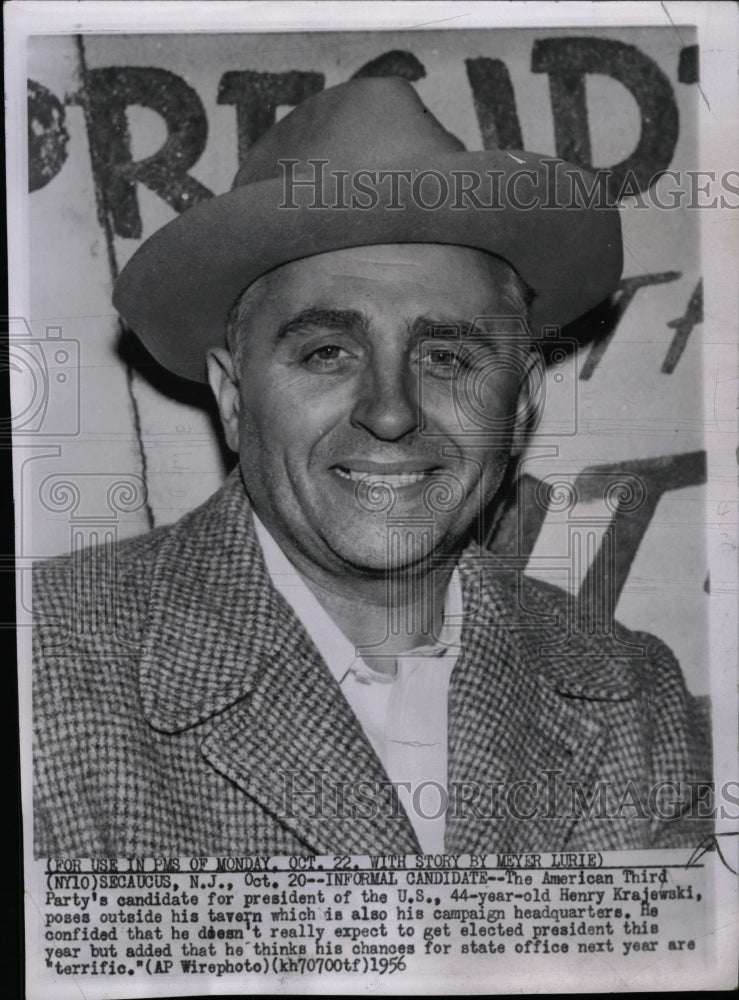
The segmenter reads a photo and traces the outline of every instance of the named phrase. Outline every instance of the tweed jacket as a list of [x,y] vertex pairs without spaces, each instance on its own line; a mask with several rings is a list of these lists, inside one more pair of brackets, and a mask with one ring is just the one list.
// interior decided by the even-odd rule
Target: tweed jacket
[[[268,578],[241,481],[236,471],[211,499],[174,525],[113,546],[93,548],[40,564],[34,572],[34,822],[38,856],[193,856],[312,853],[417,853],[420,846],[378,759],[314,644]],[[707,776],[702,730],[675,660],[659,639],[622,629],[597,635],[579,627],[563,592],[525,577],[472,544],[459,561],[466,621],[449,692],[449,804],[446,820],[446,850],[455,853],[542,849],[610,849],[697,844],[706,830],[647,808],[654,782],[686,782]],[[358,780],[372,783],[373,801],[355,809],[350,792]]]

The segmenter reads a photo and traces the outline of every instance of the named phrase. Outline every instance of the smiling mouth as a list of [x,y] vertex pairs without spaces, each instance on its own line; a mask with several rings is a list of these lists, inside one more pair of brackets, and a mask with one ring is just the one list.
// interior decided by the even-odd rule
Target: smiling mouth
[[414,485],[424,481],[432,474],[433,470],[427,470],[409,473],[383,472],[373,472],[354,470],[336,465],[333,470],[339,477],[355,482],[360,482],[368,486],[373,486],[381,484],[397,488]]

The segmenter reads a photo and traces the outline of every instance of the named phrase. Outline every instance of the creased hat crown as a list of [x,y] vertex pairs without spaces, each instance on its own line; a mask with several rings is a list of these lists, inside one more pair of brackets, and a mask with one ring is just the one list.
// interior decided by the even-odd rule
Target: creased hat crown
[[309,160],[329,160],[328,169],[375,169],[388,162],[416,161],[465,150],[464,145],[444,128],[424,105],[413,87],[401,77],[355,80],[329,89],[305,100],[271,128],[251,147],[236,175],[233,188],[283,176],[279,160],[292,159],[304,163]]

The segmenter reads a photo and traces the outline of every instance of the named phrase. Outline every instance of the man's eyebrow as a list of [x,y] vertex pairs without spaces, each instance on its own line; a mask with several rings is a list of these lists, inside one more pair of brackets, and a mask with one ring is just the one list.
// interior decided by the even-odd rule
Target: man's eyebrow
[[409,324],[409,332],[412,337],[417,338],[438,336],[443,337],[468,336],[476,330],[474,321],[460,318],[447,318],[441,319],[428,316],[419,316]]
[[317,328],[336,330],[347,330],[366,329],[368,325],[367,317],[361,312],[356,310],[337,310],[317,308],[309,308],[300,311],[286,321],[278,328],[275,339],[279,340],[296,334],[312,332]]
[[521,330],[514,318],[496,315],[492,310],[487,314],[481,314],[473,319],[457,317],[446,317],[442,318],[427,316],[418,317],[408,324],[408,330],[411,337],[416,340],[430,338],[468,338],[476,342],[488,343],[497,348],[499,338],[503,338],[504,342],[516,343],[521,340]]

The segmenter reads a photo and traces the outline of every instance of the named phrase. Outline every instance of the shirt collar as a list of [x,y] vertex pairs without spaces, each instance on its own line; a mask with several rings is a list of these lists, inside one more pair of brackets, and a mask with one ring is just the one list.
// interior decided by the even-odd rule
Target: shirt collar
[[[261,547],[267,571],[273,585],[291,607],[303,625],[337,682],[341,683],[358,656],[357,650],[325,610],[308,587],[304,579],[287,557],[275,539],[253,511],[252,516],[256,534]],[[445,598],[442,629],[437,641],[403,653],[403,659],[421,654],[428,656],[457,656],[459,652],[463,613],[462,591],[459,570],[454,567]]]

